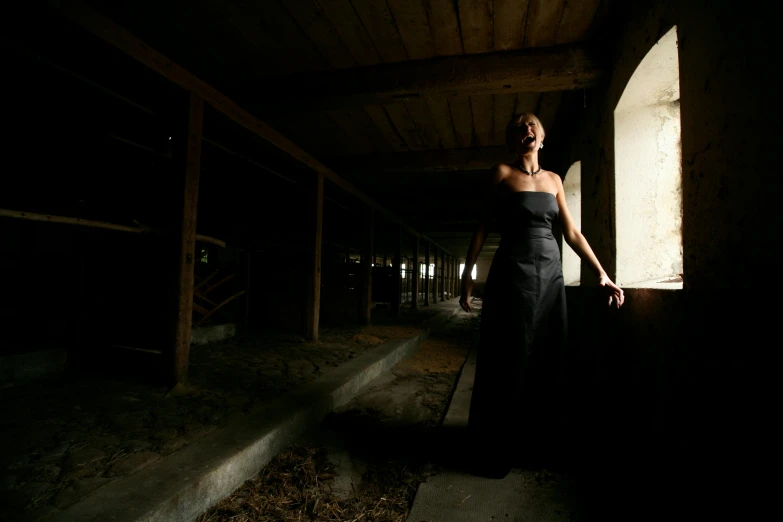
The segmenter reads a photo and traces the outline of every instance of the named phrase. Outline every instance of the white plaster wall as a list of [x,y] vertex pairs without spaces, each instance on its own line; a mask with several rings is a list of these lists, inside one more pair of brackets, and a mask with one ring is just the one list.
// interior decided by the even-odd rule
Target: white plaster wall
[[[569,169],[566,174],[564,181],[564,188],[566,203],[570,214],[577,228],[581,231],[581,161],[576,161]],[[580,286],[581,260],[578,255],[562,240],[561,248],[562,256],[562,267],[565,284],[571,286]]]
[[681,158],[679,100],[666,104],[634,107],[615,113],[616,192],[617,240],[617,283],[626,286],[653,281],[682,273],[682,221]]

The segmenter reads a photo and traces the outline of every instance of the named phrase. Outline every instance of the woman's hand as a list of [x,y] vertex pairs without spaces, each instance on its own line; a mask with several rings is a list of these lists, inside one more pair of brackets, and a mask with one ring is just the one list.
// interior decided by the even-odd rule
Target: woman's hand
[[624,302],[624,294],[623,290],[613,283],[605,273],[599,279],[599,285],[605,290],[608,295],[608,305],[612,307],[613,301],[618,310]]
[[470,305],[470,300],[473,289],[474,284],[472,278],[466,277],[462,279],[461,285],[460,298],[459,303],[462,309],[466,312],[472,312],[472,309]]

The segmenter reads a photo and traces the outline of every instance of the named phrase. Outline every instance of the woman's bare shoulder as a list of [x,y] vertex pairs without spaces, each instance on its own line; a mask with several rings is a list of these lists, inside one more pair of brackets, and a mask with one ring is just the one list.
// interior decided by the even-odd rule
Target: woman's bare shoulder
[[496,184],[501,182],[508,178],[512,173],[513,169],[510,165],[502,163],[498,163],[493,166],[490,170],[490,178],[492,182]]

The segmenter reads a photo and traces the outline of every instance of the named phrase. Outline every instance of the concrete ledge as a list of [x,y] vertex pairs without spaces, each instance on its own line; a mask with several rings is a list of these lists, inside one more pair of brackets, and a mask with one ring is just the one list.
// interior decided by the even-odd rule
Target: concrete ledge
[[351,399],[368,383],[404,358],[413,354],[432,329],[445,323],[460,310],[457,304],[443,303],[438,306],[439,313],[423,323],[425,332],[411,339],[390,341],[344,364],[307,385],[245,415],[188,447],[150,465],[133,476],[113,481],[68,509],[45,519],[54,522],[190,522],[256,474],[278,453],[325,417],[331,411]]
[[223,324],[221,325],[217,325],[205,327],[202,327],[191,330],[191,336],[190,345],[201,345],[234,337],[236,333],[236,324]]

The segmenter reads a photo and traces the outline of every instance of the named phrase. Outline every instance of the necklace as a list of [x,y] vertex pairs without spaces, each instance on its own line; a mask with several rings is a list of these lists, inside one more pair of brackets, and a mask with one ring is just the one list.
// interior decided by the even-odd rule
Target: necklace
[[527,170],[521,165],[521,161],[519,162],[518,163],[518,167],[519,169],[527,174],[532,176],[537,174],[541,171],[541,167],[540,164],[538,170],[532,172]]

